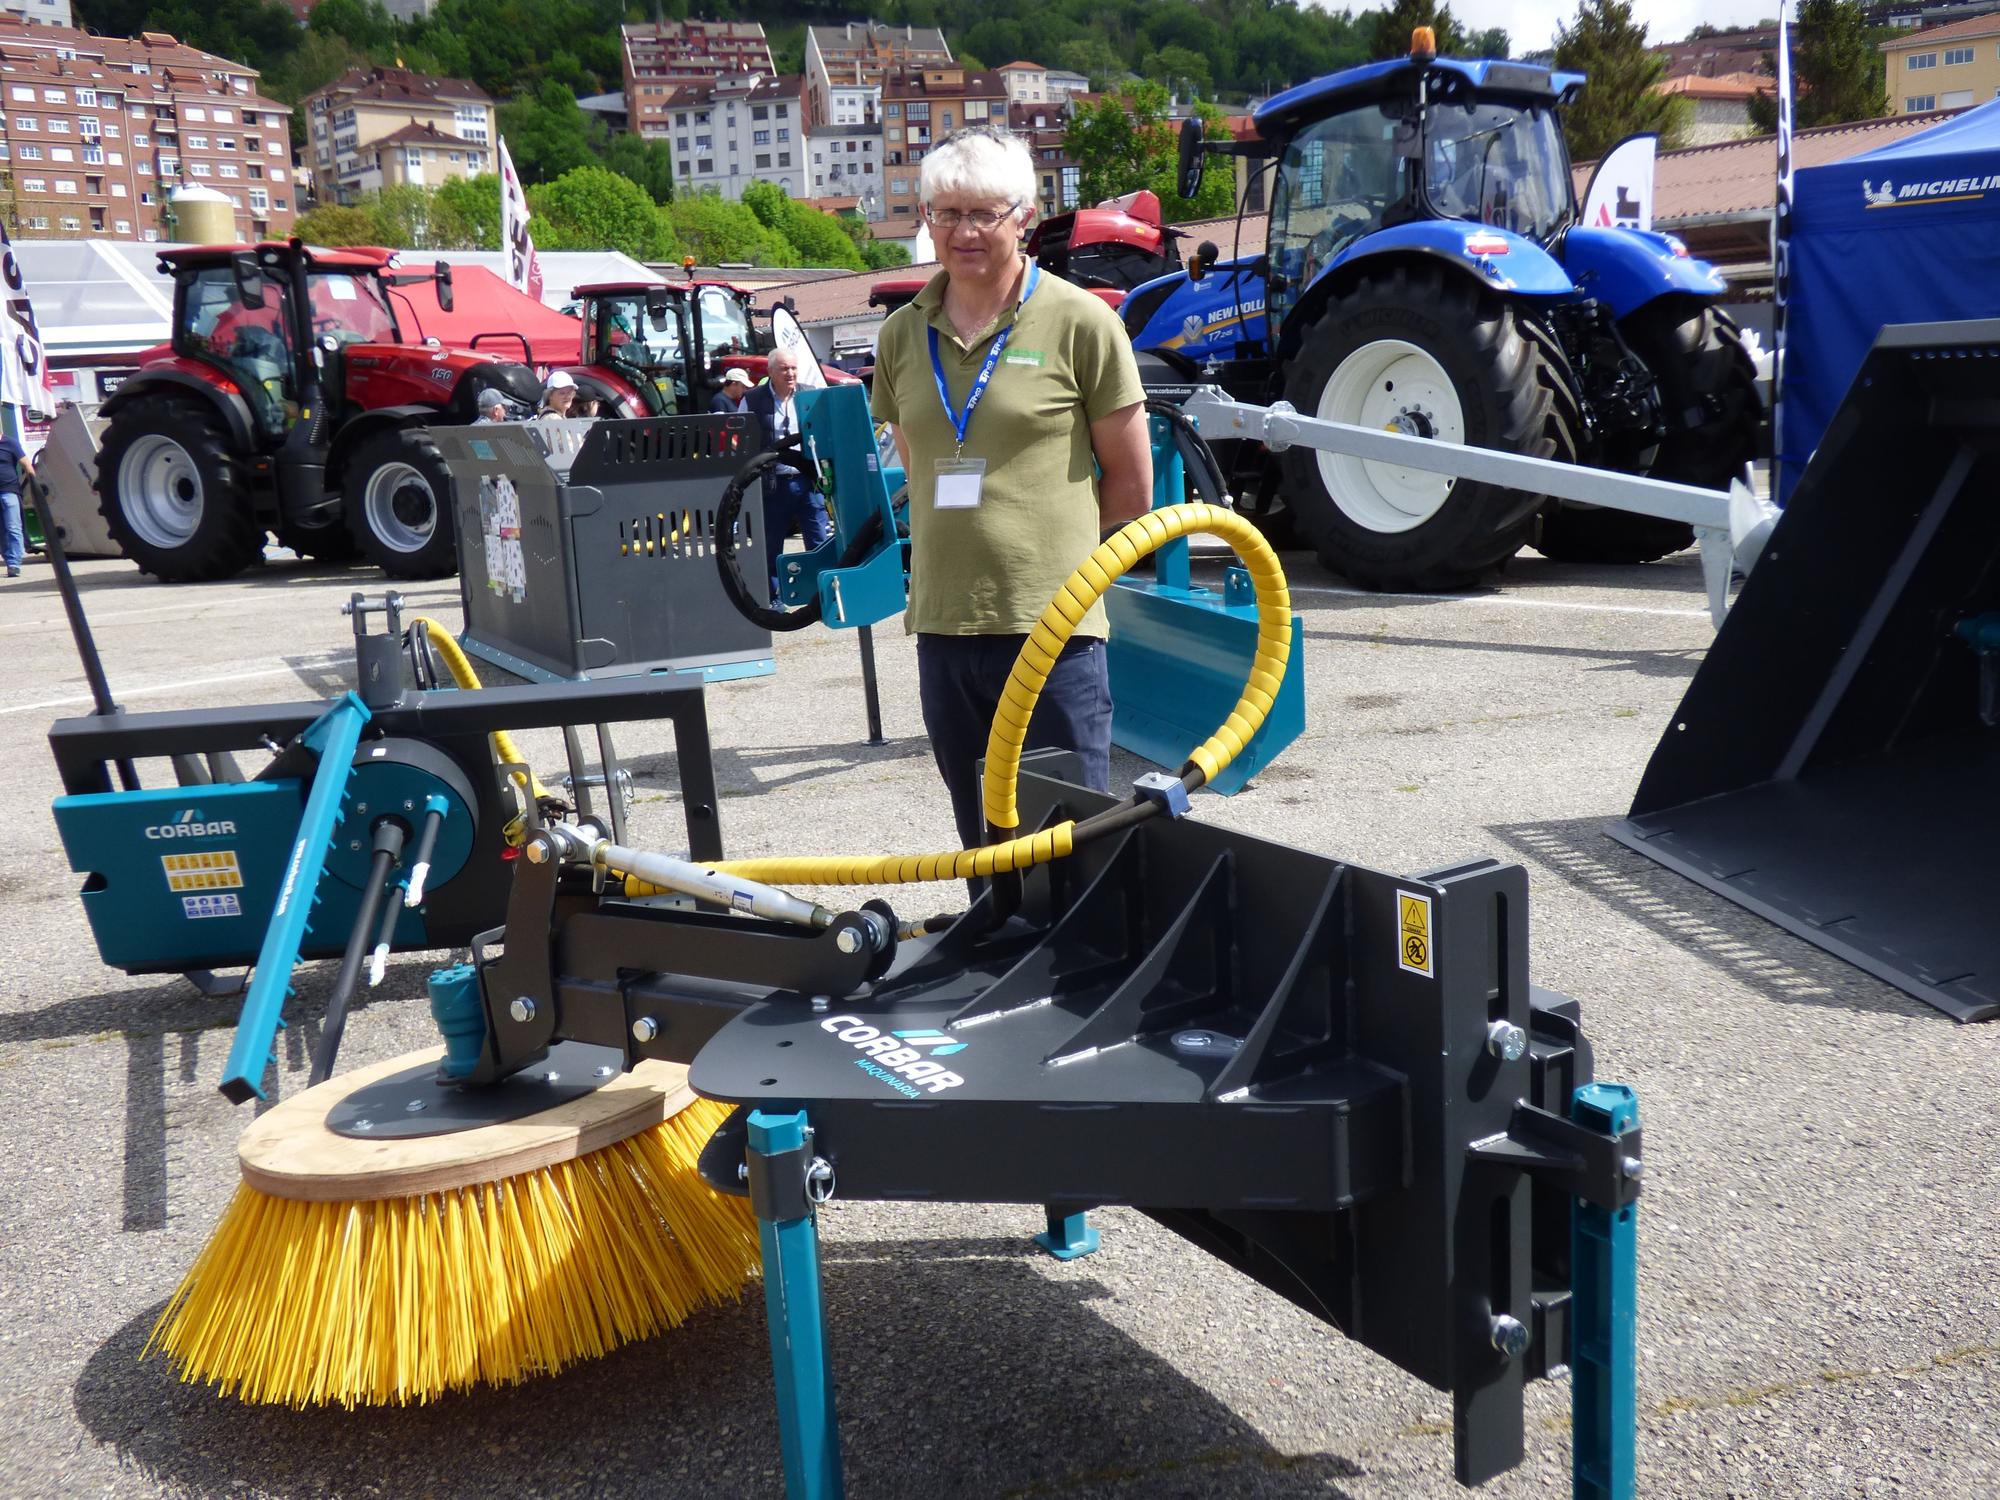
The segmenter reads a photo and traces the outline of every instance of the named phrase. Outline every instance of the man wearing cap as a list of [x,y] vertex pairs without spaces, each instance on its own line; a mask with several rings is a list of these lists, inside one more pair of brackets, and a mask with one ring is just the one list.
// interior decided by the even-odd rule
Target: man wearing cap
[[576,383],[573,377],[565,371],[557,370],[550,375],[546,384],[540,415],[564,418],[569,417],[572,404],[576,398]]
[[743,410],[744,398],[752,383],[747,373],[739,367],[730,367],[723,373],[721,388],[709,403],[709,412],[716,414],[740,414]]
[[477,392],[476,403],[479,414],[474,425],[502,423],[510,420],[505,396],[499,389],[487,387]]

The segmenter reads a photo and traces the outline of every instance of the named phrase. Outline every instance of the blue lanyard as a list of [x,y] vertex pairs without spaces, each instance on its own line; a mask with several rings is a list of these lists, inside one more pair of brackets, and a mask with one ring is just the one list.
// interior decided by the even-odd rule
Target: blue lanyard
[[[948,420],[952,423],[961,456],[973,413],[994,373],[1019,316],[1017,310],[1017,320],[998,334],[973,382],[962,412],[955,412],[949,394],[940,355],[939,333],[935,325],[928,326],[929,351],[937,388]],[[1030,262],[1026,285],[1020,304],[1023,308],[1035,291],[1039,278],[1040,266]]]

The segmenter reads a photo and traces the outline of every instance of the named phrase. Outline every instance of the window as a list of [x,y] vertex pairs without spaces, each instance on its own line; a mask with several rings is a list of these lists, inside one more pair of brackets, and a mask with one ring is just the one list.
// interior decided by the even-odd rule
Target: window
[[103,128],[102,133],[106,138],[117,139],[121,138],[121,127],[116,123],[108,123]]
[[66,89],[48,88],[43,90],[43,101],[50,103],[65,103],[69,100]]
[[[234,114],[232,110],[223,108],[218,108],[213,111],[212,117],[215,123],[234,123]],[[248,116],[246,116],[246,124],[248,121]]]
[[288,207],[288,200],[284,198],[276,198],[274,202],[273,206],[276,211],[286,211]]
[[421,150],[412,148],[406,151],[406,168],[413,171],[421,169],[423,162],[423,154]]
[[896,103],[888,103],[885,108],[885,114],[887,118],[892,119],[900,118],[901,106]]
[[952,112],[946,109],[942,114],[941,125],[944,130],[948,131],[953,128],[954,120]]
[[81,230],[82,224],[80,217],[74,216],[63,216],[60,221],[60,226],[63,231],[70,232],[77,232]]
[[85,88],[79,87],[76,91],[76,102],[79,106],[93,108],[98,106],[98,98],[97,91],[93,88]]
[[121,235],[125,235],[131,233],[131,221],[124,219],[114,220],[114,232]]
[[930,116],[930,107],[927,103],[909,103],[907,110],[907,118],[912,121],[928,121]]
[[142,240],[146,242],[150,243],[159,241],[159,231],[156,229],[148,228],[143,233]]
[[41,146],[33,144],[24,144],[20,149],[20,159],[31,161],[41,161],[44,156],[44,150]]
[[768,170],[771,166],[771,158],[769,153],[758,153],[755,158],[755,166],[759,169]]
[[789,142],[791,137],[791,133],[788,127],[780,127],[776,133],[776,139],[779,144],[784,144]]
[[10,97],[17,101],[34,102],[35,98],[35,91],[32,87],[16,85],[11,88]]
[[35,117],[17,116],[14,123],[16,130],[32,132],[38,130],[38,122]]
[[206,178],[212,176],[209,164],[197,162],[192,164],[189,168],[190,175],[197,178]]
[[237,149],[237,138],[226,136],[216,137],[216,149],[230,151]]
[[691,161],[684,157],[679,159],[681,175],[686,176],[691,175],[693,169]]
[[792,166],[792,155],[788,152],[782,152],[778,154],[778,167],[783,168]]
[[47,126],[49,133],[56,134],[69,134],[71,127],[70,119],[59,117],[48,117]]
[[204,150],[208,148],[209,138],[204,135],[190,135],[186,142],[187,149]]
[[286,144],[281,140],[274,140],[268,143],[266,150],[268,155],[282,156],[286,155]]
[[153,175],[153,168],[151,163],[142,159],[135,164],[135,170],[138,175]]
[[703,174],[712,174],[714,171],[713,159],[704,158],[699,161],[698,170]]
[[41,230],[48,230],[50,223],[48,216],[34,216],[27,221],[32,229]]
[[689,145],[688,138],[684,136],[676,138],[674,148],[677,153],[683,155],[688,151]]
[[1926,112],[1936,109],[1936,99],[1934,95],[1906,96],[1904,108],[1906,113]]
[[135,133],[132,138],[132,143],[135,148],[144,148],[150,146],[150,136],[145,133]]
[[1950,66],[1968,64],[1974,62],[1974,49],[1971,47],[1947,48],[1943,54],[1943,66]]
[[50,149],[50,160],[60,162],[71,162],[75,160],[75,154],[72,149],[64,147],[55,147]]
[[780,104],[776,106],[776,118],[781,121],[789,119],[789,106],[786,104]]
[[21,187],[23,192],[34,194],[47,193],[47,179],[31,177],[23,179]]
[[93,143],[83,146],[83,158],[84,163],[102,165],[105,160],[105,153],[100,145]]
[[111,186],[110,195],[114,197],[124,198],[128,196],[128,191],[125,184],[114,182]]
[[206,110],[199,106],[188,106],[183,111],[183,117],[189,121],[205,121],[207,117]]
[[60,195],[75,195],[79,189],[75,179],[65,179],[56,179],[54,184],[56,193]]
[[1061,169],[1061,192],[1060,207],[1066,209],[1076,207],[1080,194],[1080,166],[1066,166]]
[[238,166],[234,163],[225,162],[220,165],[218,169],[220,177],[229,179],[239,178],[240,173]]
[[753,105],[751,111],[752,120],[766,120],[769,116],[769,110],[767,106],[761,105]]
[[712,150],[712,136],[701,135],[695,137],[695,145],[697,150]]
[[1932,69],[1938,66],[1938,53],[1932,52],[1923,54],[1912,54],[1907,60],[1906,66],[1908,70],[1913,71]]
[[258,189],[252,189],[249,193],[249,200],[251,209],[260,213],[268,211],[268,192]]
[[848,154],[853,154],[856,152],[857,142],[851,139],[846,142],[846,150]]
[[771,133],[769,129],[753,131],[753,144],[760,146],[769,146],[771,142]]
[[676,112],[675,122],[678,126],[685,127],[688,123],[688,115],[686,111]]
[[288,173],[285,169],[273,167],[270,171],[269,176],[271,181],[278,182],[285,182],[289,180]]
[[1939,107],[1946,109],[1969,107],[1973,103],[1974,91],[1970,89],[1945,91],[1939,98]]

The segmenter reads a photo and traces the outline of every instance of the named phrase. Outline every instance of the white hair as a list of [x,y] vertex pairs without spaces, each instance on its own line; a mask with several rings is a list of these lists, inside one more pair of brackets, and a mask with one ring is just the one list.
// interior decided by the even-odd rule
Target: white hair
[[919,196],[926,207],[945,193],[1000,200],[1031,207],[1035,200],[1035,166],[1027,145],[1017,136],[996,125],[974,125],[957,130],[924,157],[921,169]]
[[789,368],[796,368],[799,362],[798,357],[789,348],[777,347],[767,357],[767,371],[772,366],[781,364]]

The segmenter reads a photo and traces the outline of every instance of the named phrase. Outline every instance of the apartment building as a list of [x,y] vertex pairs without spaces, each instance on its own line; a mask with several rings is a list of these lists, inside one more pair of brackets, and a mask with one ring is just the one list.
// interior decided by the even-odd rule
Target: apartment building
[[1970,106],[2000,97],[2000,14],[1989,14],[1902,34],[1879,44],[1885,63],[1889,114],[1896,115]]
[[0,0],[0,12],[10,17],[16,17],[32,25],[71,28],[73,24],[70,0]]
[[883,82],[883,116],[886,219],[914,218],[918,204],[919,164],[931,146],[964,124],[1008,120],[1007,86],[998,72],[973,72],[953,63],[901,70],[885,75]]
[[1006,116],[1009,129],[1026,143],[1035,162],[1038,212],[1043,218],[1077,206],[1080,170],[1067,151],[1066,136],[1069,114],[1066,100],[1060,102],[1010,103]]
[[933,65],[950,66],[954,63],[941,30],[867,22],[849,22],[841,25],[808,27],[805,66],[807,107],[813,124],[857,123],[851,112],[861,103],[861,91],[879,87],[891,73]]
[[798,75],[777,77],[755,73],[722,79],[710,85],[682,87],[669,97],[663,119],[672,148],[677,188],[694,191],[714,190],[728,200],[739,200],[750,181],[770,181],[795,198],[811,197],[802,80]]
[[167,194],[185,180],[223,192],[237,212],[237,233],[248,239],[284,236],[298,212],[286,106],[259,95],[257,71],[181,43],[168,33],[145,32],[132,39],[98,37],[73,28],[34,25],[0,16],[0,204],[11,232],[30,237],[100,236],[153,241],[173,238]]
[[625,25],[621,28],[624,86],[629,128],[642,136],[660,138],[668,135],[667,117],[669,100],[679,89],[709,86],[726,77],[776,73],[763,25],[756,23],[690,20]]
[[883,168],[883,126],[879,119],[872,122],[810,126],[808,137],[812,198],[853,198],[861,215],[872,221],[882,218],[885,211]]
[[[309,122],[306,156],[311,165],[318,196],[324,201],[352,204],[365,192],[404,181],[438,182],[495,170],[497,122],[493,100],[474,83],[393,68],[357,67],[301,100]],[[385,165],[383,151],[392,137],[402,137],[414,130],[417,137],[403,143],[404,156]]]

